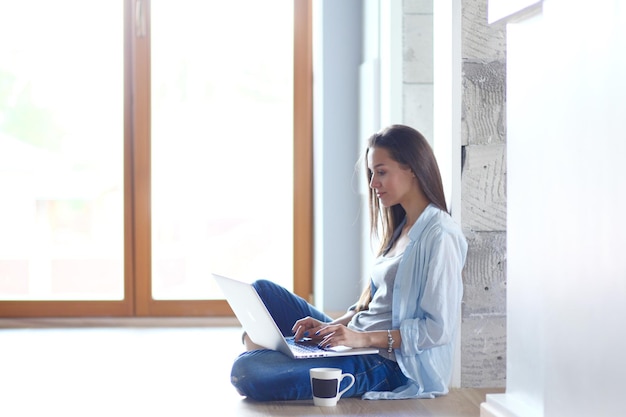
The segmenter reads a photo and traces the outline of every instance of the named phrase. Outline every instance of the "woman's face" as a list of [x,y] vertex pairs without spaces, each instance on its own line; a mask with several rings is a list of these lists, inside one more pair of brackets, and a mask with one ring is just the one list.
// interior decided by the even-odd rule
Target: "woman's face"
[[368,166],[371,176],[369,185],[376,193],[382,206],[389,207],[400,204],[405,207],[411,196],[415,196],[415,187],[418,184],[411,170],[392,159],[387,149],[378,147],[373,147],[368,150],[367,160]]

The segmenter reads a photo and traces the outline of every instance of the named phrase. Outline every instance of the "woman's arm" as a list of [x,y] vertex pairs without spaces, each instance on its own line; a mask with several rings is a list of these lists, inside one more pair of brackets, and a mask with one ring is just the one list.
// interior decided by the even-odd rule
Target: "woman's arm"
[[346,326],[350,322],[352,318],[355,314],[355,310],[350,310],[345,313],[345,314],[329,323],[330,324],[340,324]]
[[[427,264],[420,267],[422,276],[415,278],[424,284],[420,294],[407,290],[422,287],[413,285],[411,287],[401,286],[399,291],[405,296],[400,298],[397,306],[400,318],[400,328],[406,342],[402,349],[405,354],[414,355],[426,349],[450,343],[455,334],[458,323],[458,316],[463,292],[462,279],[462,272],[465,256],[465,250],[464,241],[450,234],[439,235],[430,242],[430,252],[427,258]],[[410,312],[415,311],[416,307],[421,311],[419,317],[414,317]],[[419,306],[415,306],[412,300],[420,300]],[[413,274],[418,268],[408,271]]]
[[389,338],[390,334],[393,341],[391,345],[393,349],[399,348],[402,342],[402,338],[400,330],[364,331],[358,331],[352,330],[341,324],[328,324],[321,328],[315,336],[323,338],[318,344],[324,348],[333,347],[341,345],[355,348],[368,347],[373,347],[387,349],[389,348]]

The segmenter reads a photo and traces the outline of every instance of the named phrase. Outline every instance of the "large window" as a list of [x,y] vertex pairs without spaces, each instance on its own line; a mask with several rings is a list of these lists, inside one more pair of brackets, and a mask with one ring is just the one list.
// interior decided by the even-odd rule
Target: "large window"
[[[81,0],[29,0],[19,1],[1,0],[0,6],[0,60],[0,272],[0,298],[7,300],[120,300],[124,298],[124,125],[123,6],[114,2],[99,2],[83,8]],[[75,18],[68,10],[80,10],[81,18]]]
[[310,292],[310,181],[310,5],[308,1],[247,1],[219,3],[201,1],[131,0],[86,5],[78,0],[27,0],[18,2],[0,0],[0,37],[13,41],[0,43],[0,267],[0,315],[201,315],[229,312],[209,275],[213,271],[247,280],[268,277],[307,297]]
[[293,265],[293,10],[291,3],[284,0],[221,2],[218,7],[212,2],[193,0],[153,1],[151,9],[151,130],[152,294],[155,299],[179,299],[216,298],[221,295],[209,278],[212,271],[247,279],[269,277],[287,287],[292,287]]

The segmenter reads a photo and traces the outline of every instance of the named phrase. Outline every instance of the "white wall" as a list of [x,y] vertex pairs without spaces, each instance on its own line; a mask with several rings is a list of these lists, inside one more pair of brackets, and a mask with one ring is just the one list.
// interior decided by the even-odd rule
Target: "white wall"
[[434,32],[433,36],[434,50],[433,60],[434,64],[434,98],[433,103],[434,125],[434,135],[432,143],[441,173],[447,202],[454,218],[460,225],[461,199],[461,105],[462,94],[461,87],[461,0],[434,1]]
[[508,185],[508,296],[507,383],[506,394],[490,395],[481,409],[481,416],[539,416],[552,417],[623,416],[626,367],[626,336],[623,331],[626,312],[626,266],[623,259],[626,246],[626,82],[626,5],[620,0],[575,1],[567,0],[545,0],[537,13],[515,17],[507,27]]
[[343,312],[361,293],[361,241],[362,233],[359,182],[364,180],[361,172],[354,172],[363,141],[359,134],[359,67],[362,61],[362,13],[360,0],[324,1],[313,1],[314,38],[313,42],[314,118],[314,282],[315,305],[327,312]]
[[342,312],[358,298],[369,273],[372,256],[372,248],[369,241],[369,225],[367,203],[367,187],[361,159],[368,135],[392,123],[402,123],[403,104],[402,95],[402,0],[322,0],[313,2],[314,42],[313,46],[314,110],[314,229],[314,290],[316,306],[330,313]]
[[[433,1],[433,117],[433,132],[432,145],[441,173],[448,208],[456,221],[461,225],[461,100],[462,96],[461,87],[461,0]],[[451,387],[459,387],[461,383],[461,331],[459,330],[457,337],[455,355],[455,361],[451,383]],[[461,313],[459,313],[459,329],[461,329]]]
[[[363,0],[363,25],[362,30],[363,46],[363,59],[360,69],[360,111],[359,116],[360,152],[364,152],[364,146],[368,137],[386,126],[396,123],[403,123],[402,67],[403,63],[402,49],[403,45],[402,28],[402,0]],[[360,198],[361,244],[361,286],[367,285],[377,243],[371,241],[368,198],[369,186],[365,180],[365,167],[360,165],[358,174]]]

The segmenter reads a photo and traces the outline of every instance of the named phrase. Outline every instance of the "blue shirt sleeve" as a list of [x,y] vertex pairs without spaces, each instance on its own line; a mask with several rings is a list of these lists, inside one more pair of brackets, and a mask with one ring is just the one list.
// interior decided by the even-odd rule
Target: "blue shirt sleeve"
[[370,392],[365,394],[365,399],[377,399],[426,398],[446,394],[452,373],[455,340],[458,329],[459,313],[463,290],[461,278],[467,251],[467,244],[460,228],[448,214],[431,205],[421,215],[409,232],[410,242],[405,251],[395,279],[392,312],[393,327],[400,329],[402,340],[401,348],[395,351],[397,360],[403,372],[409,379],[409,383],[391,392]]

